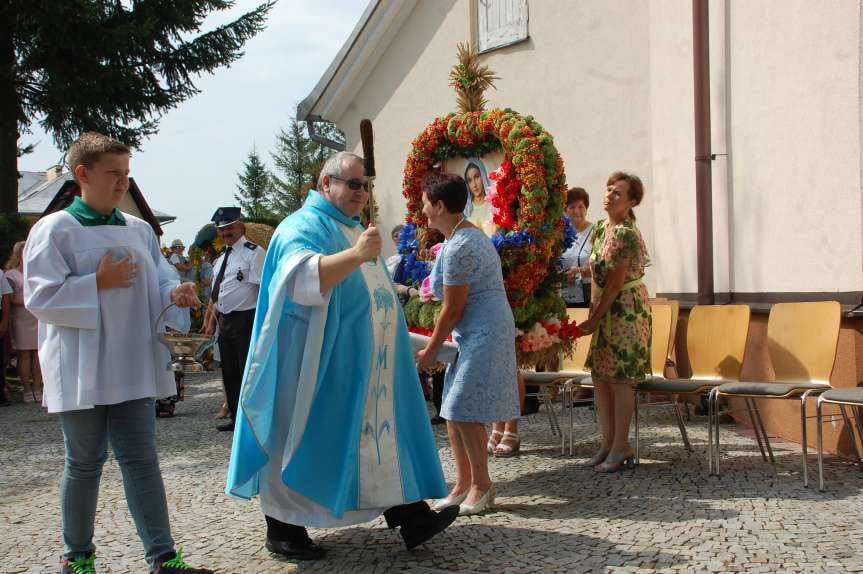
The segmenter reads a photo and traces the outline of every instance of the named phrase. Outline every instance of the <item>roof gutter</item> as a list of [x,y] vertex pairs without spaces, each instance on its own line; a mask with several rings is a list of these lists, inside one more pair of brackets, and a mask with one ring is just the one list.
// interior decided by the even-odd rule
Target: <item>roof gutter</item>
[[320,145],[322,145],[335,151],[344,151],[346,147],[345,143],[339,142],[316,133],[315,128],[315,124],[324,122],[329,123],[318,115],[309,115],[306,119],[306,123],[309,137],[312,141]]

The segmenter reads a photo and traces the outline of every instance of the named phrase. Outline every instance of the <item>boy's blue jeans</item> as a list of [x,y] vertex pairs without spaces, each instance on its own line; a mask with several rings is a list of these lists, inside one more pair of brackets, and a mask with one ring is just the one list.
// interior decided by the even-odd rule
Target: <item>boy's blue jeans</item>
[[121,470],[127,503],[145,550],[147,563],[152,567],[156,558],[174,550],[174,543],[170,531],[166,497],[155,446],[155,410],[154,399],[146,398],[116,404],[60,413],[66,452],[65,466],[60,488],[62,523],[66,558],[74,560],[86,557],[96,549],[93,540],[99,486],[109,440]]

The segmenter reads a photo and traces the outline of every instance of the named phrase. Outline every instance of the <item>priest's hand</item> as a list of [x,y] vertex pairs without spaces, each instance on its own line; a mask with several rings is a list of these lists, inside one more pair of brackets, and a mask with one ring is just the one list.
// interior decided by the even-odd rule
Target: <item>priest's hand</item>
[[201,303],[197,295],[197,289],[195,283],[191,282],[186,282],[180,284],[171,291],[171,302],[180,307],[197,307],[201,305]]
[[424,371],[430,369],[438,364],[437,357],[438,352],[427,347],[424,349],[420,350],[415,353],[415,359],[418,371]]
[[113,259],[113,250],[108,250],[100,261],[96,273],[96,277],[97,289],[127,288],[132,286],[137,273],[137,264],[131,262],[131,256],[124,257],[115,262]]
[[360,235],[357,242],[353,248],[359,260],[364,262],[377,259],[380,255],[382,248],[382,240],[379,229],[375,226],[371,226]]

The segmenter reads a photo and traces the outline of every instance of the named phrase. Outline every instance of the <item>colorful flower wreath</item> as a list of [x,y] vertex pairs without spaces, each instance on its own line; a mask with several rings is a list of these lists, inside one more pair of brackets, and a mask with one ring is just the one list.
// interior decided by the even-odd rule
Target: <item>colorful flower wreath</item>
[[[403,193],[407,200],[406,226],[401,233],[399,251],[404,257],[401,283],[419,287],[430,271],[430,256],[423,240],[428,231],[425,218],[421,211],[423,184],[435,163],[454,157],[480,157],[493,151],[503,151],[504,160],[499,169],[489,176],[494,181],[486,193],[492,209],[492,221],[499,227],[492,240],[500,255],[505,285],[517,327],[516,347],[520,366],[531,366],[560,352],[571,353],[578,330],[568,319],[559,291],[562,276],[558,266],[562,251],[573,243],[574,232],[563,214],[566,186],[562,159],[554,146],[552,137],[530,116],[522,116],[508,108],[453,114],[437,118],[414,140],[404,170]],[[432,300],[422,301],[415,295],[406,305],[406,315],[410,327],[426,330],[433,328],[441,303]]]

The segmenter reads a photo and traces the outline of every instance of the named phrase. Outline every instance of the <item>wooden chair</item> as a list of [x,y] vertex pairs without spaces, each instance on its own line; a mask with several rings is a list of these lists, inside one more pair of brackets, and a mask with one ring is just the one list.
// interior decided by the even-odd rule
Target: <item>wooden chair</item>
[[719,426],[715,408],[719,397],[741,397],[749,400],[749,411],[755,410],[756,438],[760,432],[770,454],[771,463],[774,459],[768,437],[752,399],[792,399],[800,401],[803,472],[804,487],[808,487],[806,401],[809,396],[818,395],[830,389],[829,382],[835,360],[841,314],[840,304],[834,300],[822,302],[784,303],[774,305],[770,312],[767,330],[768,353],[775,375],[775,381],[743,381],[723,384],[715,388],[711,394],[712,414],[715,437],[713,472],[719,475]]
[[[562,452],[565,438],[553,409],[552,396],[552,387],[559,387],[564,395],[564,383],[585,378],[589,376],[583,369],[590,343],[590,336],[579,338],[572,358],[563,358],[559,371],[541,372],[526,370],[520,371],[526,386],[535,386],[539,388],[537,392],[526,394],[525,396],[535,396],[546,408],[553,433],[560,433],[562,441]],[[583,308],[567,309],[567,315],[571,321],[579,323],[587,319],[589,309]]]
[[859,387],[851,388],[832,388],[819,395],[816,405],[817,429],[817,446],[819,481],[819,490],[824,491],[823,462],[823,429],[822,408],[823,404],[835,404],[839,406],[844,423],[844,429],[848,434],[855,451],[858,462],[863,462],[856,441],[853,429],[846,410],[846,406],[851,406],[857,431],[863,442],[863,425],[860,414],[859,409],[863,407],[863,388]]
[[[664,379],[664,372],[674,338],[673,334],[676,329],[672,323],[673,309],[667,300],[655,300],[650,304],[652,319],[651,354],[651,370],[653,375],[650,379],[660,378]],[[647,403],[650,407],[671,405],[684,443],[691,452],[691,448],[677,396],[672,394],[670,402]],[[635,437],[635,458],[637,464],[639,460],[640,440],[640,408],[641,404],[639,395],[649,393],[642,393],[638,385],[634,388],[635,396],[635,410],[634,415]]]
[[[692,372],[691,378],[667,378],[663,376],[654,376],[636,386],[636,392],[649,394],[658,393],[676,396],[685,395],[699,395],[726,382],[738,380],[744,357],[749,326],[750,310],[747,305],[721,305],[707,306],[697,305],[690,311],[687,329],[686,345]],[[708,463],[711,464],[712,458],[710,451],[712,440],[709,434],[708,447]],[[682,426],[681,433],[686,444],[688,438],[681,420],[677,422]],[[713,430],[708,416],[708,431]],[[636,437],[636,448],[638,448],[638,437]],[[691,444],[687,447],[691,452]]]
[[[678,300],[665,298],[658,298],[649,299],[649,304],[660,303],[668,305],[671,309],[671,327],[669,331],[668,356],[666,363],[666,367],[676,367],[673,355],[676,337],[677,328],[679,317],[679,311],[680,305]],[[659,374],[664,376],[664,372]]]

